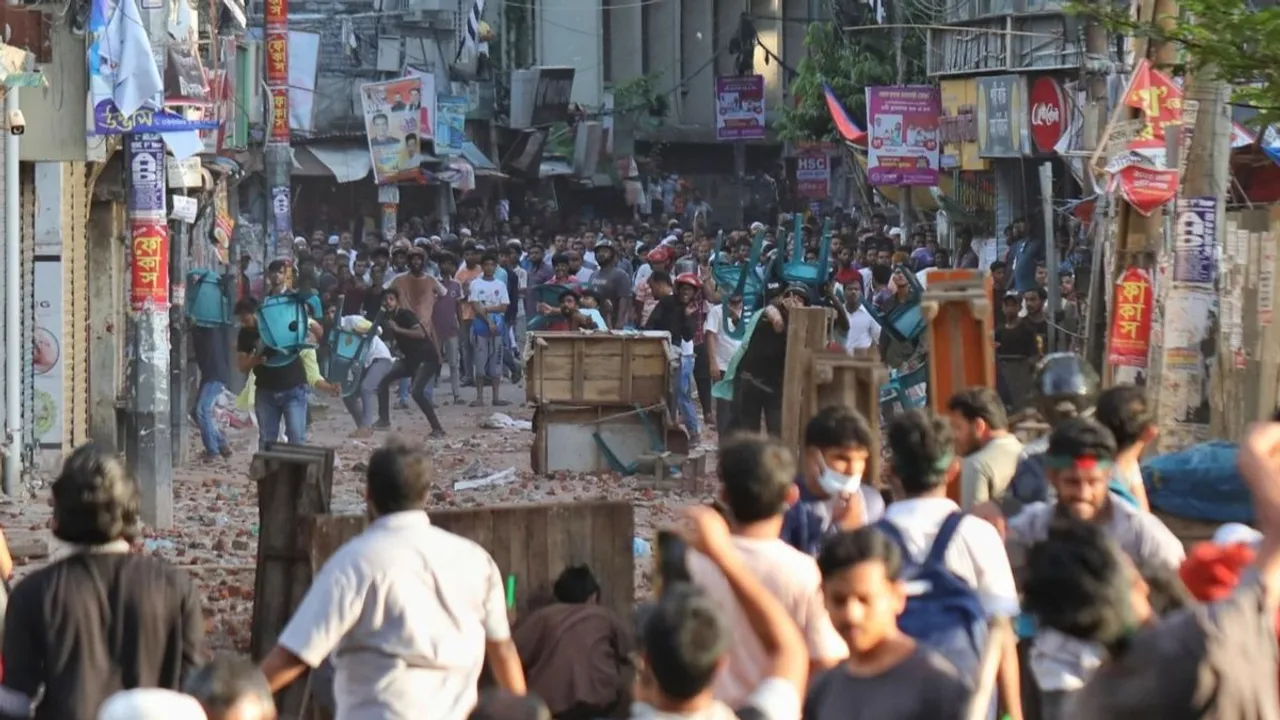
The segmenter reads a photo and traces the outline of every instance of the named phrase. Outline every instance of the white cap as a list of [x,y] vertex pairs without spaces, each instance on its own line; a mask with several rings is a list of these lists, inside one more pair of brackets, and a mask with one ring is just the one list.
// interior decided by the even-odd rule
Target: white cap
[[755,233],[765,229],[765,225],[757,220],[750,225],[750,232]]
[[473,233],[467,228],[463,228],[459,231],[459,235],[463,237],[470,237]]
[[420,236],[414,239],[413,244],[416,246],[424,246],[429,244],[428,238]]
[[143,688],[118,692],[106,700],[98,711],[97,720],[207,720],[207,716],[200,704],[195,698],[171,690],[155,688]]
[[887,235],[891,237],[896,236],[902,237],[902,232],[901,228],[894,227],[889,229]]
[[1263,538],[1262,533],[1244,524],[1232,522],[1224,524],[1217,529],[1212,538],[1212,542],[1216,545],[1222,546],[1238,544],[1243,544],[1252,546],[1260,543]]
[[441,237],[438,235],[433,235],[428,239],[431,244],[437,245],[441,243]]
[[329,245],[340,245],[340,237],[335,234],[329,236],[327,241]]

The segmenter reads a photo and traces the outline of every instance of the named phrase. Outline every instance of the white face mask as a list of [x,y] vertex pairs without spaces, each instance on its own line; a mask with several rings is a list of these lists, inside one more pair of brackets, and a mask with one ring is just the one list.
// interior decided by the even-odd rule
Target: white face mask
[[836,472],[827,466],[824,460],[819,457],[819,464],[821,472],[818,478],[818,483],[822,490],[829,495],[836,496],[845,493],[852,493],[857,491],[861,484],[861,475],[848,476]]

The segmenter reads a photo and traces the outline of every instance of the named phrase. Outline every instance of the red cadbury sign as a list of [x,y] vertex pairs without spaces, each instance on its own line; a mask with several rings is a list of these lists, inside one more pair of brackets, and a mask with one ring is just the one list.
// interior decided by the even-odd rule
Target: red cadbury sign
[[1064,94],[1058,80],[1045,76],[1035,80],[1031,87],[1028,98],[1030,134],[1036,148],[1043,153],[1052,153],[1067,128],[1067,115]]

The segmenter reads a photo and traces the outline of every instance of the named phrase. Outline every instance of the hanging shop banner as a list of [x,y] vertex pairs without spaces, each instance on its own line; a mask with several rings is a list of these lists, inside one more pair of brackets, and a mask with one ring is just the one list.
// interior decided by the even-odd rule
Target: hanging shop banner
[[796,172],[797,192],[801,198],[825,199],[830,196],[830,159],[826,152],[820,149],[808,149],[797,155]]
[[1142,268],[1128,268],[1115,285],[1112,324],[1109,339],[1108,363],[1114,366],[1147,368],[1152,326],[1153,290],[1149,273]]
[[413,98],[422,98],[421,77],[409,77],[390,81],[361,85],[361,98],[375,179],[378,184],[418,180],[422,177],[421,164],[424,160],[421,154],[422,124],[421,103],[414,107]]
[[130,194],[130,210],[134,212],[155,215],[163,218],[166,212],[165,191],[165,174],[166,170],[164,141],[156,134],[135,134],[128,136],[127,145],[128,150]]
[[270,87],[284,87],[288,85],[288,31],[267,32],[265,43],[266,61],[265,82]]
[[1216,267],[1216,248],[1217,202],[1214,197],[1181,198],[1177,204],[1177,225],[1175,231],[1173,278],[1174,282],[1194,283],[1212,287],[1215,281]]
[[1135,164],[1129,164],[1118,170],[1113,177],[1112,191],[1118,188],[1127,202],[1142,216],[1149,216],[1157,209],[1174,199],[1177,191],[1179,174],[1176,170],[1159,169]]
[[435,148],[437,154],[448,156],[460,155],[466,139],[465,124],[468,102],[465,97],[450,95],[439,95],[436,101],[436,125]]
[[62,263],[59,257],[38,257],[34,259],[35,326],[32,332],[32,368],[33,374],[35,439],[42,448],[61,449],[63,430],[63,305],[64,301]]
[[268,32],[275,31],[287,31],[289,7],[288,0],[266,0],[264,10],[264,16],[265,27]]
[[271,121],[268,139],[269,143],[289,144],[291,139],[291,132],[289,122],[289,106],[288,89],[284,87],[271,87],[270,91],[271,107]]
[[977,114],[979,155],[985,158],[1018,158],[1028,154],[1030,146],[1026,117],[1027,119],[1025,77],[1016,74],[978,78]]
[[1057,145],[1067,130],[1068,122],[1066,96],[1061,84],[1055,77],[1041,76],[1031,83],[1027,103],[1029,107],[1029,135],[1036,151],[1045,154],[1055,153]]
[[154,220],[148,219],[135,219],[131,221],[130,228],[132,259],[131,307],[135,312],[148,309],[167,310],[169,306],[169,247],[168,227],[164,218]]
[[218,120],[190,120],[175,112],[168,110],[157,110],[150,108],[142,108],[126,117],[111,100],[103,100],[94,107],[94,134],[99,135],[118,135],[132,133],[157,133],[182,132],[196,130],[213,130],[218,128],[220,124]]
[[765,85],[763,75],[723,76],[716,78],[716,122],[717,140],[724,141],[762,139],[766,138],[765,125]]
[[922,86],[867,87],[867,102],[870,130],[868,145],[868,178],[872,185],[903,185],[937,186],[940,164],[940,137],[939,130],[940,100],[937,88]]
[[1124,104],[1141,112],[1143,124],[1137,135],[1130,144],[1130,149],[1164,149],[1166,128],[1181,123],[1182,115],[1183,91],[1171,78],[1151,66],[1150,61],[1144,58],[1135,69],[1125,93]]

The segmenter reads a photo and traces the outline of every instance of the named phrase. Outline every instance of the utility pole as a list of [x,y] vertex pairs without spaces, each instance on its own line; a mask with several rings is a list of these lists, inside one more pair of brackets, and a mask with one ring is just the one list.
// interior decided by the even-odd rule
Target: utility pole
[[[188,435],[190,398],[188,379],[188,347],[189,337],[185,307],[186,288],[190,235],[190,224],[178,219],[173,226],[170,259],[170,279],[172,287],[170,317],[170,334],[171,338],[170,367],[171,436],[173,464],[177,467],[186,467],[189,451]],[[184,188],[180,193],[185,197],[187,192]]]
[[[1223,288],[1218,295],[1217,327],[1209,328],[1210,337],[1214,337],[1218,361],[1203,363],[1204,367],[1213,369],[1210,381],[1210,428],[1213,437],[1224,437],[1229,429],[1242,427],[1244,405],[1240,395],[1245,386],[1239,377],[1231,377],[1231,350],[1224,348],[1225,326],[1222,299],[1231,283],[1231,273],[1240,273],[1247,262],[1248,250],[1244,250],[1245,257],[1232,257],[1226,242],[1226,198],[1229,192],[1230,174],[1229,162],[1232,125],[1229,104],[1231,89],[1229,84],[1219,79],[1213,66],[1200,68],[1187,82],[1184,98],[1199,102],[1193,133],[1187,153],[1183,192],[1185,198],[1209,197],[1216,201],[1213,244],[1219,251],[1222,262],[1218,264],[1218,287]],[[1169,324],[1173,319],[1166,312],[1164,337],[1170,337]],[[1163,415],[1157,407],[1157,420]]]
[[[1084,73],[1086,82],[1086,106],[1084,116],[1083,147],[1091,155],[1106,142],[1105,134],[1108,115],[1107,78],[1114,69],[1111,59],[1111,49],[1107,28],[1098,19],[1091,19],[1086,27]],[[1105,298],[1107,292],[1102,251],[1107,220],[1104,214],[1107,204],[1096,186],[1092,173],[1085,173],[1086,191],[1099,197],[1093,221],[1093,259],[1087,291],[1087,316],[1085,324],[1085,359],[1096,368],[1103,367],[1105,340]]]
[[[1163,209],[1158,209],[1146,218],[1136,212],[1126,203],[1120,203],[1117,214],[1117,268],[1121,270],[1130,265],[1138,264],[1149,269],[1154,269],[1153,254],[1160,248],[1164,224]],[[1135,39],[1135,60],[1139,61],[1144,57],[1149,58],[1153,66],[1159,69],[1166,70],[1178,62],[1178,49],[1175,44],[1157,37],[1149,41],[1142,38]],[[1176,0],[1141,0],[1138,21],[1151,23],[1160,28],[1167,28],[1177,21],[1178,7]],[[1139,110],[1131,109],[1125,119],[1132,119],[1141,115]]]
[[268,207],[273,219],[268,224],[266,256],[263,260],[264,268],[272,260],[291,255],[292,244],[291,201],[291,162],[290,154],[291,132],[289,121],[288,72],[288,0],[266,0],[264,4],[265,68],[264,76],[268,91],[268,111],[269,123],[264,155],[264,164],[268,190]]
[[[23,445],[21,369],[23,365],[21,311],[21,262],[19,136],[7,131],[4,138],[5,237],[5,402],[6,406],[5,425],[4,493],[10,496],[16,495],[21,482]],[[19,92],[17,88],[9,88],[5,93],[4,105],[7,129],[8,119],[19,110]],[[21,5],[20,0],[9,0],[8,5]]]
[[[142,490],[142,520],[156,530],[173,527],[173,468],[170,381],[170,245],[167,218],[165,143],[158,133],[141,133],[126,135],[126,161],[129,172],[128,214],[131,245],[131,308],[133,316],[135,346],[130,364],[132,421],[126,451],[127,466]],[[168,3],[141,11],[158,69],[163,78],[168,36]]]
[[[906,23],[905,6],[905,0],[892,0],[893,18],[894,25],[892,30],[896,65],[896,85],[901,86],[906,85],[907,73],[906,58],[903,52],[904,28]],[[901,241],[910,243],[912,220],[912,186],[903,185],[899,187],[899,226],[902,232]]]

